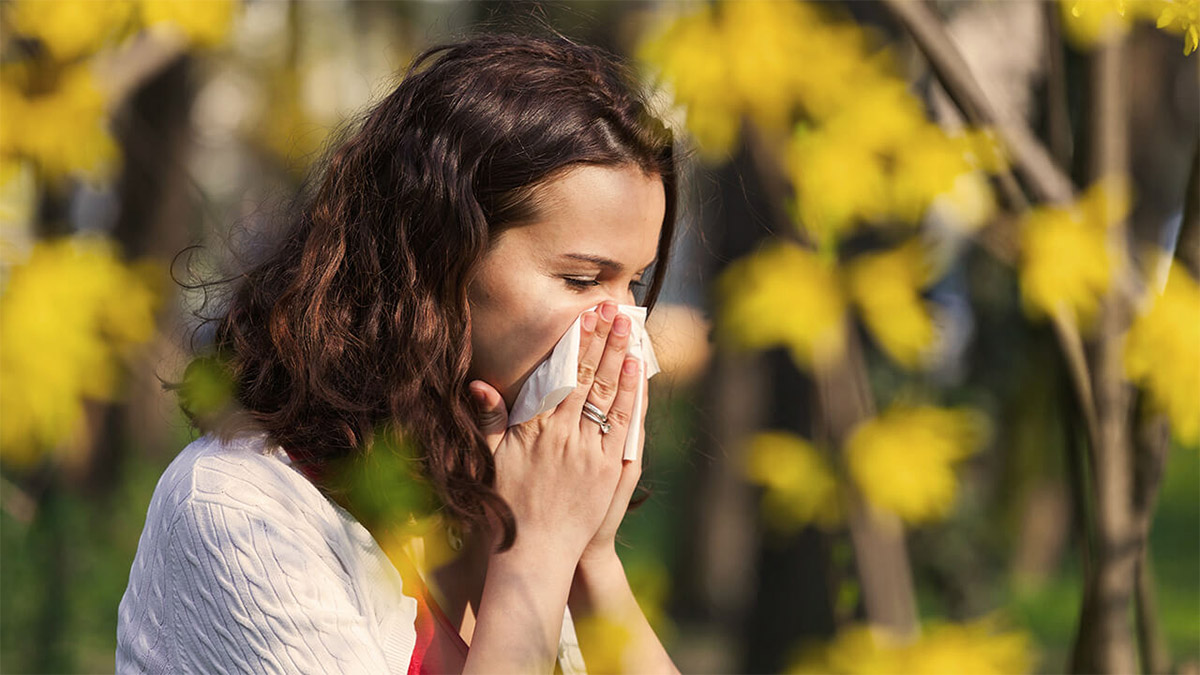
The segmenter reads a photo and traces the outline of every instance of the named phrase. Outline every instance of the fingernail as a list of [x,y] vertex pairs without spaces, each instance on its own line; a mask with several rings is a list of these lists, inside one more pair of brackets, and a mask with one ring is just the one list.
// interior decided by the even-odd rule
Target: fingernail
[[629,358],[624,363],[624,372],[628,374],[636,374],[638,367],[638,360],[635,358]]
[[482,390],[475,388],[471,388],[471,397],[477,408],[482,407],[486,400],[486,394]]
[[606,302],[601,305],[600,312],[603,317],[606,321],[611,321],[617,312],[615,305]]
[[613,330],[616,335],[620,336],[624,336],[629,332],[630,326],[630,320],[624,316],[619,316],[615,321],[613,325]]
[[594,330],[597,322],[597,318],[596,314],[592,312],[584,313],[581,323],[582,326],[585,330],[590,331]]

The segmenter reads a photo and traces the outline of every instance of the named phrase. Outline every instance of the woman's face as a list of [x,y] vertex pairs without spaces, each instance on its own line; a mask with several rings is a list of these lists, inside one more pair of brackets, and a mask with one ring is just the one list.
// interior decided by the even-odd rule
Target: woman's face
[[604,167],[583,165],[571,169],[541,186],[536,221],[504,230],[482,261],[469,290],[473,356],[468,379],[481,379],[499,390],[510,410],[524,382],[583,311],[608,299],[620,304],[634,304],[633,284],[642,280],[644,269],[654,262],[665,210],[664,188],[660,176],[644,174],[639,167]]

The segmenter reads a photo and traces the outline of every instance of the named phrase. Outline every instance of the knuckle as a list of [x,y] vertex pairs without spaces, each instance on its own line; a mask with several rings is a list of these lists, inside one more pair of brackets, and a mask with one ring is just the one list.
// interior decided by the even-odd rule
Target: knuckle
[[621,408],[614,408],[607,413],[609,421],[623,427],[628,425],[631,420],[629,412]]
[[590,383],[594,380],[596,373],[596,367],[590,363],[582,362],[578,366],[577,380],[582,383]]
[[612,381],[608,378],[597,376],[592,385],[592,391],[604,401],[610,401],[617,391],[617,384]]

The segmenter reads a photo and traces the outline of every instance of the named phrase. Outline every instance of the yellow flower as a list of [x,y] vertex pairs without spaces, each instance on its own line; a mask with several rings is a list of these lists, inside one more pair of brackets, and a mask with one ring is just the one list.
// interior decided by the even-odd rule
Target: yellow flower
[[0,109],[3,113],[0,123],[0,157],[24,156],[32,159],[50,176],[81,172],[96,178],[109,174],[118,158],[117,146],[107,131],[106,101],[91,72],[85,65],[65,68],[53,90],[30,97],[19,87],[18,76],[21,71],[5,68],[0,79]]
[[656,558],[645,556],[625,560],[625,568],[629,583],[639,607],[659,638],[668,644],[677,630],[667,613],[666,604],[669,596],[671,576],[665,564]]
[[986,421],[980,414],[968,409],[946,409],[930,406],[893,406],[883,414],[860,424],[852,433],[846,445],[847,470],[865,498],[873,507],[894,513],[910,523],[919,523],[940,518],[950,511],[956,496],[957,484],[954,469],[961,460],[978,450],[986,433]]
[[68,61],[80,56],[93,53],[120,36],[129,28],[134,3],[129,0],[18,0],[8,9],[12,30],[20,35],[38,38],[55,58]]
[[141,0],[143,21],[150,31],[178,31],[193,45],[204,47],[214,46],[224,41],[230,32],[237,4],[231,0]]
[[1049,206],[1033,209],[1024,219],[1020,228],[1021,254],[1020,282],[1024,305],[1031,316],[1051,315],[1061,308],[1072,312],[1086,328],[1094,318],[1101,298],[1108,290],[1114,271],[1114,259],[1109,246],[1109,228],[1124,219],[1129,207],[1126,183],[1115,178],[1095,183],[1078,202],[1066,208]]
[[766,246],[758,252],[731,264],[715,283],[718,306],[716,333],[719,339],[731,345],[752,349],[765,349],[777,346],[787,346],[796,364],[806,369],[831,363],[841,357],[845,342],[844,325],[845,303],[834,271],[811,252],[793,244],[777,242]]
[[1134,320],[1126,339],[1124,361],[1127,375],[1146,390],[1154,407],[1167,414],[1174,435],[1184,444],[1193,445],[1200,444],[1200,305],[1200,286],[1180,265],[1172,265],[1163,293],[1152,300],[1150,306]]
[[859,308],[864,321],[881,347],[893,360],[907,368],[920,367],[928,358],[936,336],[931,312],[920,294],[921,289],[930,282],[930,268],[918,240],[914,239],[896,249],[882,253],[864,255],[849,265],[847,275],[850,295]]
[[887,632],[864,625],[853,625],[842,630],[826,645],[811,646],[801,650],[793,663],[785,672],[795,675],[829,675],[833,674],[864,675],[905,672],[898,668],[901,643]]
[[879,220],[887,213],[889,188],[883,158],[874,148],[860,143],[857,135],[842,125],[831,128],[822,127],[814,129],[799,127],[791,139],[787,153],[788,173],[795,187],[797,204],[801,225],[819,241],[828,244],[854,229],[860,220]]
[[934,198],[953,191],[956,179],[972,170],[966,159],[966,151],[962,144],[954,141],[942,130],[935,125],[927,123],[918,127],[898,141],[892,169],[891,193],[892,211],[897,219],[912,224],[918,224]]
[[742,0],[735,2],[726,2],[720,5],[720,28],[724,43],[720,46],[728,65],[728,83],[730,91],[723,92],[737,98],[754,121],[765,128],[782,132],[789,128],[798,101],[792,84],[797,63],[805,63],[800,57],[805,53],[805,42],[807,35],[820,29],[821,25],[811,6],[797,2],[770,0]]
[[804,439],[788,432],[766,432],[758,434],[751,440],[746,458],[745,474],[749,480],[764,487],[762,508],[765,522],[777,531],[789,533],[809,524],[830,528],[840,524],[842,519],[837,482],[832,470],[825,458]]
[[954,675],[969,673],[976,675],[1012,675],[1030,671],[1033,665],[1031,639],[1024,631],[1003,631],[993,615],[962,624],[939,623],[926,626],[921,636],[914,641],[904,641],[881,629],[858,625],[844,629],[827,645],[805,650],[788,670],[789,673],[861,674]]
[[1125,0],[1060,0],[1059,4],[1062,21],[1066,36],[1078,49],[1090,49],[1127,33],[1130,29],[1132,14],[1127,10],[1130,3]]
[[89,236],[37,244],[28,261],[11,269],[0,303],[0,386],[5,402],[0,408],[0,457],[16,465],[29,466],[45,452],[71,453],[73,440],[82,432],[84,399],[109,400],[117,397],[121,363],[131,357],[137,345],[148,340],[154,333],[160,271],[148,265],[133,267],[120,263],[110,243]]
[[993,620],[986,618],[966,624],[942,624],[928,627],[919,641],[903,650],[904,672],[952,675],[971,673],[978,675],[1009,675],[1031,671],[1032,662],[1029,636],[1022,632],[1002,632],[996,629]]
[[1156,27],[1183,34],[1185,39],[1184,54],[1190,54],[1195,51],[1200,44],[1200,0],[1162,0],[1154,5],[1157,10]]
[[629,662],[628,655],[633,636],[626,623],[603,614],[595,614],[574,619],[576,632],[580,643],[587,652],[587,671],[597,673],[626,673],[639,672],[636,666]]
[[688,129],[696,140],[702,155],[711,160],[721,159],[729,153],[737,139],[742,112],[741,101],[728,91],[730,77],[726,57],[721,47],[724,39],[710,6],[705,5],[701,10],[678,18],[641,43],[637,49],[638,58],[656,67],[673,88],[675,99],[686,108]]

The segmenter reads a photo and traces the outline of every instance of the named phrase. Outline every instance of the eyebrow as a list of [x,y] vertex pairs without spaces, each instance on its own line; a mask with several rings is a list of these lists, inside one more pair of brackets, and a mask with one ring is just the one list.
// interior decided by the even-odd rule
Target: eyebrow
[[[622,263],[602,256],[578,253],[565,253],[561,257],[594,264],[618,274],[624,271],[625,267]],[[657,257],[648,264],[639,271],[644,272],[657,261]]]

